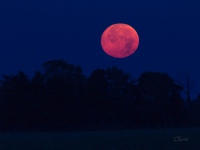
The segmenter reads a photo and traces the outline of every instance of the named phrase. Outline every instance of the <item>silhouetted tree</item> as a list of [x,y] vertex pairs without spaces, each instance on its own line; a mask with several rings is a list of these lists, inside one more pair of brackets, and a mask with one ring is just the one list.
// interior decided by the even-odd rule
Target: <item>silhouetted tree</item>
[[45,94],[45,90],[44,75],[40,72],[36,71],[34,75],[31,80],[31,96],[29,102],[32,106],[32,113],[30,117],[31,117],[32,121],[32,127],[29,127],[33,129],[38,130],[40,130],[38,129],[43,127],[41,126],[45,126],[47,125],[43,125],[45,118],[45,113],[44,109],[46,106],[45,101],[46,99]]
[[49,122],[55,121],[51,124],[57,124],[57,126],[64,127],[68,126],[73,127],[79,120],[77,119],[78,115],[78,112],[80,108],[81,99],[84,94],[84,90],[85,78],[83,74],[82,73],[81,67],[72,65],[61,59],[57,60],[55,60],[49,61],[43,64],[44,71],[44,75],[46,94],[47,98],[46,105],[44,109],[48,112],[49,112],[47,117],[46,118],[48,123]]
[[2,115],[2,119],[4,122],[4,127],[7,128],[15,128],[16,130],[23,129],[24,129],[31,123],[29,122],[30,116],[29,117],[30,111],[30,107],[32,107],[29,102],[30,96],[30,79],[29,81],[27,74],[26,76],[24,72],[19,72],[18,75],[12,76],[3,75],[2,88],[2,98],[6,107]]
[[138,114],[140,119],[139,120],[144,124],[148,126],[174,126],[176,121],[178,121],[177,119],[178,115],[183,109],[183,103],[180,94],[180,90],[181,92],[182,88],[174,83],[173,79],[168,76],[168,75],[164,73],[165,74],[150,72],[145,72],[139,77],[137,87],[139,91],[138,99],[138,103],[141,104],[137,107],[139,108],[137,114]]
[[191,117],[191,119],[190,122],[191,120],[191,125],[194,127],[200,127],[200,95],[199,93],[197,97],[193,102],[192,100],[191,111],[191,115],[190,113]]
[[115,120],[114,124],[118,123],[121,126],[127,126],[129,123],[130,125],[130,116],[131,110],[130,112],[131,107],[129,107],[130,105],[130,96],[133,96],[134,91],[135,93],[133,86],[133,80],[131,77],[131,75],[125,72],[124,72],[116,67],[108,67],[106,70],[106,77],[108,84],[108,102],[110,103],[108,106],[108,112],[113,113],[113,114],[112,118],[116,117]]
[[189,72],[185,72],[183,75],[179,75],[177,79],[176,80],[177,83],[182,87],[183,91],[186,96],[187,103],[190,104],[191,102],[191,91],[194,87],[195,86],[195,82],[192,80],[190,75]]
[[[127,102],[129,101],[130,103],[130,96],[127,95],[131,93],[129,89],[131,83],[131,79],[130,75],[124,72],[116,67],[110,67],[112,68],[108,68],[105,70],[101,69],[97,69],[93,71],[91,75],[88,79],[87,81],[88,97],[88,111],[93,115],[88,115],[90,116],[90,120],[93,120],[96,125],[102,128],[115,128],[122,127],[126,121],[127,124],[128,123],[130,118],[127,117],[130,116],[129,112],[127,108],[128,106]],[[95,112],[93,113],[90,112]]]
[[107,90],[108,84],[105,76],[105,70],[101,69],[97,68],[99,69],[94,70],[88,78],[87,81],[86,86],[87,84],[87,99],[85,102],[85,108],[88,108],[85,110],[85,114],[89,124],[86,126],[91,126],[92,129],[92,126],[97,126],[99,121],[102,117],[102,116],[105,111],[105,103],[107,100]]

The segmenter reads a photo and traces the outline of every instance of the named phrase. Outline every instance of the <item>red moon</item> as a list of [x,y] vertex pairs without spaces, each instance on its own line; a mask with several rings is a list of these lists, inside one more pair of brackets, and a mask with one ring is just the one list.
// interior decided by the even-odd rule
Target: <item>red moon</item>
[[130,26],[130,25],[122,23],[118,23],[112,25],[107,28],[106,28],[101,37],[101,46],[105,53],[113,57],[118,58],[123,58],[127,57],[131,55],[137,50],[139,43],[139,37],[135,29]]

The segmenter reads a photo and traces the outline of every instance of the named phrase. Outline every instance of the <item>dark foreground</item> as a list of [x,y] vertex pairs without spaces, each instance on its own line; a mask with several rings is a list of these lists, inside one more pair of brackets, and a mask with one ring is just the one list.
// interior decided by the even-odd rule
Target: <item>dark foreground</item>
[[187,129],[151,129],[137,130],[115,131],[109,131],[87,132],[60,133],[28,133],[24,134],[16,133],[2,133],[0,136],[0,150],[200,150],[200,129],[195,128]]

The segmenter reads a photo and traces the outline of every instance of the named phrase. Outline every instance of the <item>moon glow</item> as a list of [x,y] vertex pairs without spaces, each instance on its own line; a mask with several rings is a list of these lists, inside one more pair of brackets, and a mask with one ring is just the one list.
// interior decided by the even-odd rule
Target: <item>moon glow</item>
[[127,57],[131,55],[137,50],[139,43],[139,37],[137,33],[134,28],[133,29],[130,25],[121,23],[116,23],[118,24],[114,24],[105,29],[106,30],[102,33],[101,40],[101,44],[102,48],[106,54],[116,58],[123,58]]

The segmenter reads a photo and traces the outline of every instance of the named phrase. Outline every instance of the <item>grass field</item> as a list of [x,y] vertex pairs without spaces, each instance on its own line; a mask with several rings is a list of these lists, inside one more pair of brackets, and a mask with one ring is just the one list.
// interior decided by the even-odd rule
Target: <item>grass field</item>
[[137,130],[115,131],[110,131],[86,132],[61,133],[31,133],[27,134],[13,133],[4,133],[0,135],[0,150],[200,150],[200,129],[190,128],[192,129],[153,129]]

